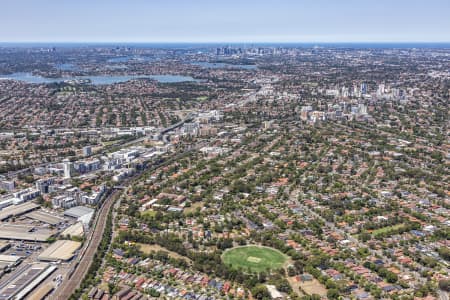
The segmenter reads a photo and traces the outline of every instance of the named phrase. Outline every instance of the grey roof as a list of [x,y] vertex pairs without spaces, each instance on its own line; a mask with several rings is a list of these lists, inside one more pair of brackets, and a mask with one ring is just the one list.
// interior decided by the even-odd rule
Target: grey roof
[[82,216],[93,213],[94,211],[94,209],[88,207],[82,206],[76,206],[65,211],[64,214],[64,215],[76,218],[82,217]]
[[14,216],[18,216],[33,210],[39,208],[40,206],[32,202],[26,202],[24,203],[10,206],[1,210],[0,213],[0,221],[3,221],[9,218]]

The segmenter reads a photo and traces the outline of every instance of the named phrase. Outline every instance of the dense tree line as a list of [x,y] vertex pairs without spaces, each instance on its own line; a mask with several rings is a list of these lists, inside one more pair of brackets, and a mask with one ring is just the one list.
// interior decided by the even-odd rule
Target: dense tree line
[[112,213],[111,210],[108,214],[107,221],[104,232],[102,240],[92,260],[92,262],[85,277],[83,279],[80,285],[71,296],[68,300],[73,300],[80,299],[81,295],[85,289],[89,288],[93,284],[95,283],[95,278],[98,271],[100,267],[110,244],[112,235]]

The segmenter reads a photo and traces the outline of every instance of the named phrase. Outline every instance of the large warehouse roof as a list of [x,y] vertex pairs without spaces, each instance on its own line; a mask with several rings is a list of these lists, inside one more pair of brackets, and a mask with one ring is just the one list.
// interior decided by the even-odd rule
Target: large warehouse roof
[[83,224],[80,222],[78,222],[74,224],[65,229],[61,234],[63,236],[68,236],[68,235],[72,237],[75,236],[79,236],[79,237],[83,236],[84,231]]
[[64,214],[64,215],[75,218],[79,218],[86,215],[91,214],[94,212],[94,209],[88,208],[90,207],[80,206],[76,206],[65,211]]
[[44,212],[39,210],[40,211],[33,211],[29,213],[26,214],[26,217],[45,223],[52,225],[56,225],[63,222],[64,220],[63,218],[56,215]]
[[0,291],[1,299],[24,299],[26,295],[34,289],[38,285],[47,277],[58,268],[56,266],[52,266],[46,263],[39,263],[37,264],[30,264],[18,270],[16,270],[6,282],[0,286]]
[[24,225],[13,225],[4,223],[0,225],[0,239],[32,241],[44,242],[56,233],[56,231],[48,229]]
[[31,211],[40,207],[36,204],[31,202],[27,202],[25,203],[11,206],[4,209],[0,211],[0,221],[3,221],[9,218],[14,216],[18,216]]
[[60,260],[65,261],[69,260],[75,255],[75,251],[79,249],[82,243],[68,240],[59,240],[52,244],[38,256],[38,259],[42,261],[56,261]]

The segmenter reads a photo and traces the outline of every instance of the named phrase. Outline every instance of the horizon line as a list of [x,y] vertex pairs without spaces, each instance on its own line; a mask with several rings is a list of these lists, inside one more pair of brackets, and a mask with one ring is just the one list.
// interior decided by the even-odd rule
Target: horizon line
[[79,41],[73,40],[75,41],[0,41],[0,44],[228,44],[298,44],[450,44],[450,41],[379,41],[310,41],[241,41],[172,41]]

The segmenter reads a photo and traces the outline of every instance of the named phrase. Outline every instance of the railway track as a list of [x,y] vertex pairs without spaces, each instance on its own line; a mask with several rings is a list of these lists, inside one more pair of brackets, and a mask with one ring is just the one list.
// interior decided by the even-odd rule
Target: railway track
[[107,197],[96,215],[93,232],[88,240],[88,244],[84,249],[84,253],[80,258],[79,262],[76,263],[73,270],[63,282],[59,288],[55,292],[51,298],[58,300],[67,300],[79,286],[82,280],[86,275],[93,260],[93,258],[101,242],[107,221],[108,214],[118,195],[120,195],[120,191],[115,190]]
[[[108,217],[109,212],[121,194],[122,190],[114,189],[105,199],[95,216],[93,230],[87,241],[88,241],[86,245],[81,252],[79,260],[68,274],[61,285],[50,297],[50,299],[61,300],[68,300],[79,286],[87,273],[103,237],[104,232]],[[126,186],[131,182],[137,179],[145,172],[154,170],[165,164],[169,163],[197,150],[205,144],[200,143],[199,145],[184,151],[167,160],[161,159],[148,169],[139,173],[125,181],[123,185]]]

